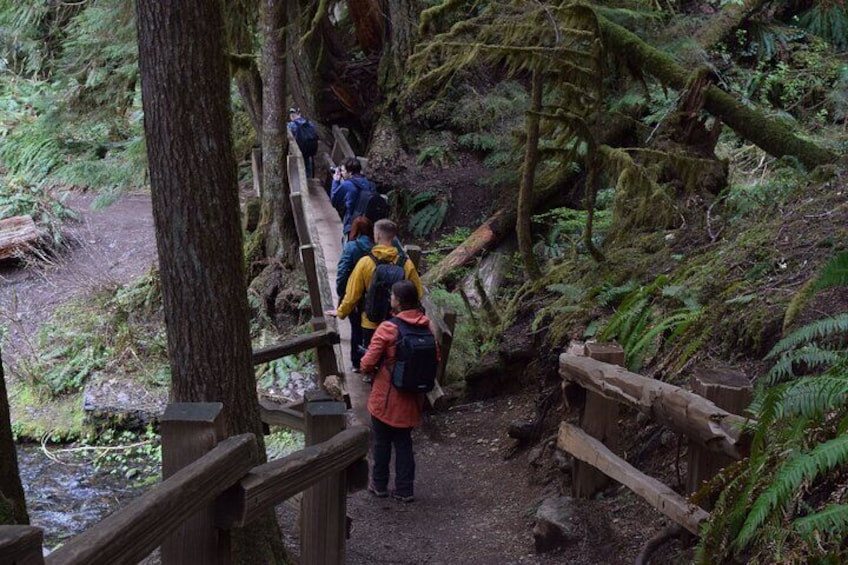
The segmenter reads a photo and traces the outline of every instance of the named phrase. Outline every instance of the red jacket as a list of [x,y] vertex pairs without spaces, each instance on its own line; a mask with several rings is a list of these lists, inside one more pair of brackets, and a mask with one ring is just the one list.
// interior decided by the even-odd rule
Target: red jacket
[[[398,333],[397,326],[389,322],[382,322],[375,331],[367,351],[362,358],[360,365],[363,373],[374,373],[383,358],[383,362],[375,376],[367,406],[368,410],[371,415],[384,423],[397,428],[411,428],[420,424],[425,394],[401,392],[390,384],[390,372],[394,366]],[[433,331],[429,318],[418,310],[405,310],[396,315],[407,323],[414,325],[427,326]]]

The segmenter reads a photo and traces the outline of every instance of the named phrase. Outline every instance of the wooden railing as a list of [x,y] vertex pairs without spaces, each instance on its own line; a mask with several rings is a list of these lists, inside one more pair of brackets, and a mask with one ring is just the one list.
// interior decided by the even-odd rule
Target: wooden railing
[[[559,357],[560,373],[565,386],[575,385],[583,389],[584,395],[580,408],[580,426],[564,422],[560,424],[557,446],[575,458],[572,470],[572,494],[580,499],[592,497],[613,479],[629,488],[666,516],[697,536],[701,522],[710,517],[705,509],[693,504],[668,486],[638,470],[615,453],[618,446],[618,404],[622,403],[631,406],[675,432],[690,439],[687,491],[692,492],[717,472],[716,461],[726,462],[740,459],[746,455],[750,438],[743,432],[748,419],[720,408],[713,401],[682,388],[630,372],[620,366],[624,363],[624,353],[618,345],[580,344]],[[720,388],[725,399],[749,395],[750,388],[743,376],[737,374],[712,388],[716,390]],[[745,402],[732,402],[739,411],[745,407]]]

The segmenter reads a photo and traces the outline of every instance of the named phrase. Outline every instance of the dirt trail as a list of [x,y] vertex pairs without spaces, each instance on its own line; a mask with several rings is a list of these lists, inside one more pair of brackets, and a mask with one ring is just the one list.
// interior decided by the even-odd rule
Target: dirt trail
[[80,216],[79,222],[68,222],[64,234],[71,248],[51,261],[36,261],[24,268],[14,264],[0,264],[0,325],[7,326],[8,334],[3,343],[3,360],[12,363],[21,352],[28,352],[30,343],[41,325],[50,318],[56,308],[106,285],[130,282],[145,273],[156,262],[156,253],[151,201],[149,195],[128,195],[104,210],[92,210],[91,206],[94,196],[86,194],[72,194],[66,204]]

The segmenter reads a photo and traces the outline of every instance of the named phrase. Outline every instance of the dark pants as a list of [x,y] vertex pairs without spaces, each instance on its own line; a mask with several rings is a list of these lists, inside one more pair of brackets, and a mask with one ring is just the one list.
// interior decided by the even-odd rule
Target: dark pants
[[362,353],[359,348],[362,346],[366,347],[363,340],[361,321],[361,313],[358,308],[355,308],[348,317],[351,326],[350,343],[350,357],[353,368],[358,369],[362,357]]
[[375,329],[367,328],[362,327],[362,341],[363,347],[367,350],[370,344],[370,342],[376,330]]
[[377,490],[387,490],[389,479],[389,468],[392,446],[394,446],[395,456],[395,494],[406,497],[414,495],[415,465],[411,433],[413,428],[395,428],[371,416],[372,436],[372,453],[373,461],[371,482]]

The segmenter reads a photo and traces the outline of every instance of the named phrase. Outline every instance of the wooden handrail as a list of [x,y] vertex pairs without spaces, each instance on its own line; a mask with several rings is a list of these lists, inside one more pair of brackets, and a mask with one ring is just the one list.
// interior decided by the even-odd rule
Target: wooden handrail
[[566,422],[561,422],[556,446],[571,454],[578,459],[591,465],[618,482],[626,486],[644,499],[655,508],[694,534],[698,536],[700,523],[709,519],[709,514],[697,506],[689,503],[672,489],[656,479],[642,473],[617,456],[602,443],[579,428]]
[[357,426],[345,430],[326,441],[306,448],[290,455],[254,468],[222,497],[217,520],[218,527],[225,528],[241,527],[250,522],[262,513],[329,476],[340,472],[356,462],[368,453],[369,428],[362,426]]
[[591,359],[564,353],[559,358],[561,376],[606,398],[630,405],[651,416],[678,433],[682,433],[709,449],[724,453],[738,460],[747,453],[750,438],[744,433],[744,427],[750,420],[723,410],[707,399],[676,386],[630,372],[621,367]]
[[239,480],[250,470],[257,448],[254,434],[244,434],[226,439],[207,454],[179,471],[170,478],[89,529],[69,541],[46,558],[47,565],[109,565],[117,563],[136,563],[148,555],[179,525]]
[[283,406],[266,399],[259,398],[260,413],[260,417],[263,423],[271,425],[282,426],[292,429],[301,431],[305,431],[305,422],[302,410],[297,410],[288,406]]
[[330,329],[324,329],[300,336],[272,345],[259,349],[253,350],[253,365],[255,365],[267,362],[290,355],[294,355],[321,345],[333,345],[338,344],[340,340],[338,332]]

